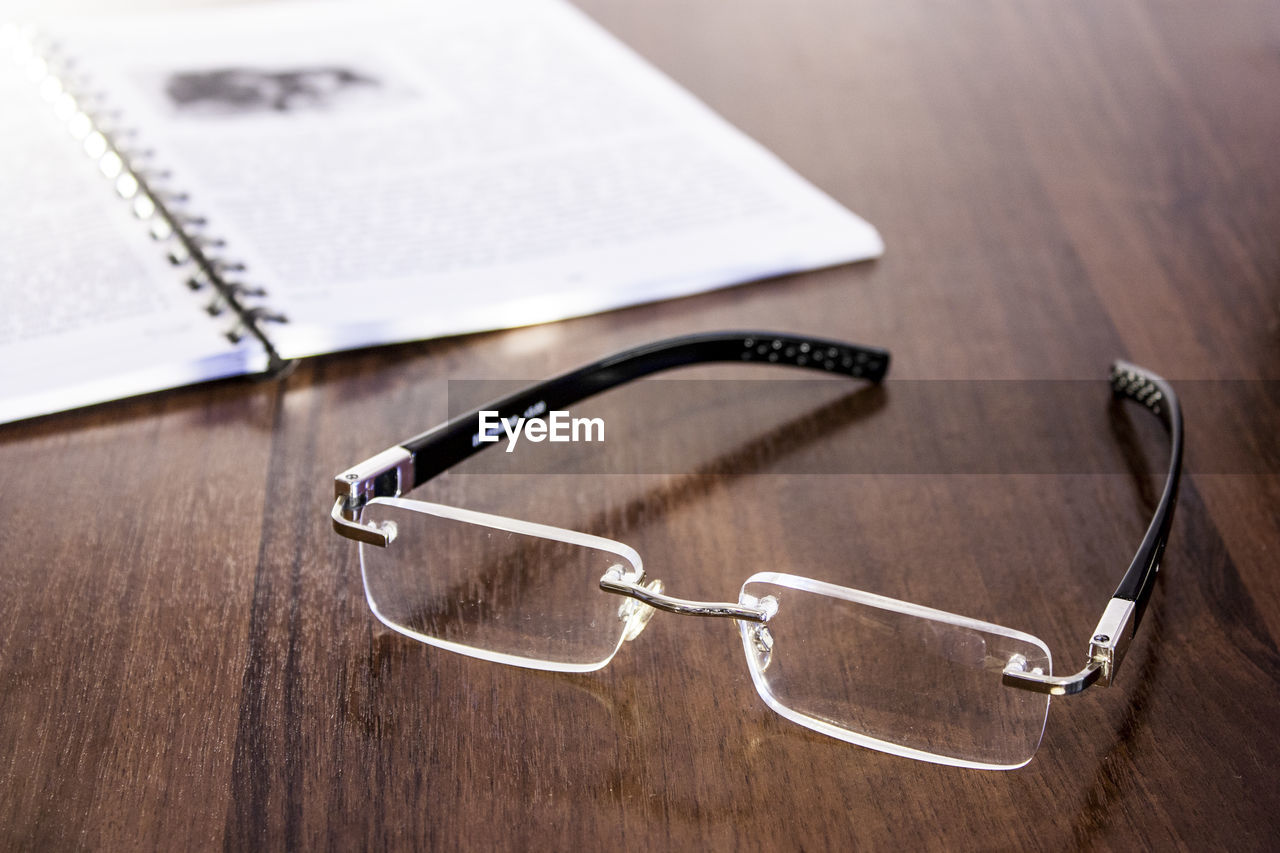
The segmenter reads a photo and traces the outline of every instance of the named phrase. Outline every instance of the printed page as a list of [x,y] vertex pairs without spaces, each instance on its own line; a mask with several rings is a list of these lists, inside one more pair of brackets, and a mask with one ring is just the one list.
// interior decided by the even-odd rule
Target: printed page
[[389,4],[282,4],[124,20],[61,33],[140,126],[208,218],[290,322],[270,332],[283,355],[297,356],[350,347],[547,321],[880,254],[883,245],[874,229],[811,186],[568,5],[547,0]]
[[188,383],[264,368],[262,357],[246,347],[234,347],[218,331],[226,324],[212,322],[183,287],[181,274],[168,265],[162,247],[150,241],[145,227],[137,221],[45,102],[23,68],[14,64],[7,49],[0,63],[0,203],[0,423]]

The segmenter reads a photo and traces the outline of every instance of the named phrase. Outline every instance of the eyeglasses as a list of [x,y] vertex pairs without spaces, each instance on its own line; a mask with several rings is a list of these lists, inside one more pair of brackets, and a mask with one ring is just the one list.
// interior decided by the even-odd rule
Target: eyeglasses
[[1075,694],[1094,684],[1110,685],[1146,609],[1169,535],[1180,479],[1183,421],[1176,396],[1167,381],[1137,366],[1116,361],[1109,376],[1114,395],[1139,402],[1159,417],[1171,435],[1171,460],[1164,490],[1144,539],[1092,634],[1084,667],[1073,675],[1054,676],[1048,646],[1029,633],[793,574],[762,572],[747,578],[734,602],[704,602],[666,595],[660,580],[647,580],[639,554],[625,544],[585,533],[400,497],[493,443],[481,427],[480,412],[496,412],[505,423],[546,419],[550,413],[635,379],[682,366],[715,362],[749,362],[802,368],[880,383],[891,360],[886,350],[812,338],[770,333],[710,333],[677,338],[632,349],[522,390],[401,443],[338,475],[332,517],[336,532],[358,542],[366,597],[375,616],[389,628],[425,643],[478,658],[536,669],[583,673],[605,667],[625,642],[636,638],[656,611],[736,620],[753,683],[765,703],[783,717],[834,738],[901,756],[974,769],[1014,769],[1030,762],[1043,736],[1050,696]]

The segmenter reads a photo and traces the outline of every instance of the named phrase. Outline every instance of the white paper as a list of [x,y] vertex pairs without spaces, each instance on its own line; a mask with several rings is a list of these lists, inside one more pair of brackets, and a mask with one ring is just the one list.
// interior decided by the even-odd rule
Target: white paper
[[277,5],[152,17],[64,30],[65,39],[145,134],[220,236],[290,322],[269,331],[285,356],[553,320],[878,255],[883,245],[872,227],[825,196],[570,7],[550,0],[473,3]]

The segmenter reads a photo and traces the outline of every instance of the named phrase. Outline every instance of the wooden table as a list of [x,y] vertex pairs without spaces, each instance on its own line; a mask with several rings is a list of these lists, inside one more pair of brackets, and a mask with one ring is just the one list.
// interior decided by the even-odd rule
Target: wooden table
[[[0,519],[0,846],[10,849],[358,848],[740,849],[1171,847],[1273,849],[1280,840],[1280,572],[1280,463],[1276,382],[1280,377],[1280,9],[1275,2],[748,2],[587,0],[586,11],[807,177],[883,230],[885,259],[561,324],[314,359],[281,384],[230,381],[0,428],[6,499]],[[742,408],[716,397],[655,415],[649,440],[693,455],[644,476],[525,476],[461,469],[430,488],[432,497],[613,536],[636,546],[675,595],[724,599],[758,569],[794,571],[1010,625],[1046,639],[1062,672],[1082,664],[1092,625],[1141,537],[1168,443],[1139,410],[1110,408],[1103,375],[1115,355],[1167,375],[1187,397],[1187,473],[1160,586],[1115,686],[1054,702],[1040,753],[1025,769],[1003,773],[960,770],[896,758],[823,738],[773,715],[755,695],[732,624],[661,615],[600,674],[568,676],[522,671],[425,648],[379,626],[364,602],[355,546],[329,530],[330,478],[344,467],[445,418],[449,379],[541,378],[623,347],[691,331],[761,326],[888,346],[896,361],[882,395],[789,420],[762,395]],[[1131,465],[1086,467],[822,469],[823,454],[855,441],[875,458],[975,427],[948,408],[895,420],[895,401],[955,393],[956,379],[1096,381],[1097,408],[1050,420],[1040,439],[1052,459],[1121,446]],[[634,415],[622,393],[602,403],[621,422]]]

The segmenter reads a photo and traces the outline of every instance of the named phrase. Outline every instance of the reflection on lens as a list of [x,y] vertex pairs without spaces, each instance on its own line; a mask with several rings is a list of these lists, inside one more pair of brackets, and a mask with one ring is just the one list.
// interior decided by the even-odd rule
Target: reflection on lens
[[857,744],[904,756],[953,765],[1008,770],[1027,764],[1039,746],[1047,716],[1048,696],[1002,685],[1002,671],[1016,654],[1023,657],[1027,669],[1052,673],[1048,648],[1037,638],[1002,627],[911,604],[790,575],[763,572],[750,578],[741,591],[744,604],[770,594],[778,600],[778,611],[765,627],[739,623],[753,680],[762,698],[778,713],[811,729]]
[[376,498],[364,508],[361,523],[395,524],[395,536],[387,547],[360,544],[361,564],[367,598],[376,616],[389,627],[422,641],[473,656],[527,667],[565,671],[587,671],[603,667],[618,650],[626,625],[619,598],[600,589],[599,580],[610,567],[620,565],[632,578],[640,575],[640,559],[628,546],[584,534],[460,509],[404,499]]

